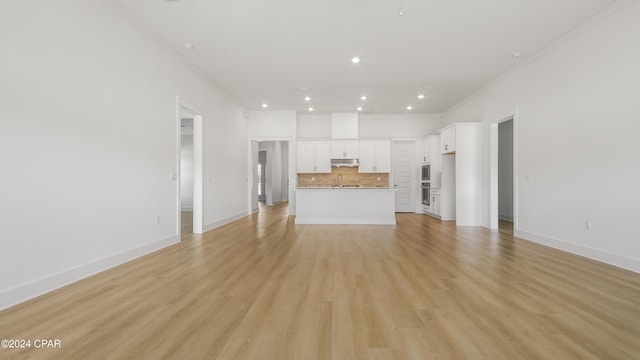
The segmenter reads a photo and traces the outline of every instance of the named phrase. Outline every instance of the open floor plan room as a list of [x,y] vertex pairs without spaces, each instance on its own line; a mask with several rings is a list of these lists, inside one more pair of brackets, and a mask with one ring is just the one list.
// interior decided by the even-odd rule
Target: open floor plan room
[[289,0],[31,0],[0,2],[0,359],[218,359],[222,360],[463,359],[640,359],[640,244],[637,225],[640,212],[640,100],[640,1],[636,0],[333,0],[311,1]]
[[50,350],[3,350],[2,359],[20,359],[25,353],[32,359],[138,358],[143,359],[449,359],[633,359],[640,353],[640,275],[486,229],[478,228],[456,228],[454,224],[415,214],[398,214],[396,226],[332,225],[295,225],[284,203],[206,233],[73,284],[0,313],[0,331],[5,338],[16,339],[32,336],[61,339],[62,348]]

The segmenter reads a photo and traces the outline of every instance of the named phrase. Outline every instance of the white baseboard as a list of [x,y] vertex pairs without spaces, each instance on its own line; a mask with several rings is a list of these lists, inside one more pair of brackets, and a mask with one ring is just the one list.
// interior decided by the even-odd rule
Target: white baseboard
[[251,210],[251,214],[254,214],[259,212],[259,208],[255,208]]
[[72,268],[23,285],[18,286],[0,293],[0,310],[10,307],[70,284],[98,273],[130,261],[142,256],[166,247],[179,242],[181,240],[177,234],[168,238],[150,243],[97,261]]
[[213,222],[214,223],[205,224],[203,228],[203,232],[206,232],[227,224],[234,221],[246,216],[247,216],[246,212],[242,212],[226,218]]
[[514,236],[530,241],[542,244],[554,248],[565,251],[618,267],[638,273],[640,273],[640,260],[626,257],[619,255],[606,252],[581,245],[537,234],[531,233],[524,231],[518,230],[514,232]]
[[508,214],[500,214],[499,217],[500,220],[504,220],[506,221],[513,222],[513,216]]

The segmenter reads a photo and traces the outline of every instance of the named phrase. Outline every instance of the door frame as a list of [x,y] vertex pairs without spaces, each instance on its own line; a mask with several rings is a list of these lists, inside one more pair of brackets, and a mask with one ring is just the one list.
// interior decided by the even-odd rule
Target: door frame
[[[268,199],[269,197],[268,190],[271,190],[267,183],[268,179],[267,172],[267,160],[269,156],[269,151],[267,150],[260,150],[258,147],[258,163],[260,163],[260,152],[264,152],[265,154],[264,162],[265,166],[261,168],[263,177],[262,176],[262,180],[261,184],[264,190],[263,197],[264,195],[264,200],[267,205],[270,201]],[[258,197],[258,201],[261,201],[259,195]]]
[[257,177],[258,143],[265,141],[280,141],[288,143],[288,180],[287,184],[288,188],[288,216],[295,215],[295,192],[297,185],[296,160],[296,150],[297,142],[294,137],[248,137],[248,163],[249,169],[247,179],[247,185],[248,203],[247,210],[249,214],[255,213],[259,210],[254,205],[254,201],[257,207],[257,190],[255,188],[257,185]]
[[194,114],[193,121],[194,180],[193,189],[193,234],[199,234],[203,233],[204,191],[203,166],[203,149],[204,145],[203,141],[204,123],[202,113],[182,99],[177,94],[176,99],[176,105],[177,147],[176,151],[177,155],[177,180],[176,184],[177,188],[177,218],[176,223],[178,236],[182,236],[181,225],[181,155],[180,155],[182,143],[181,138],[181,116],[182,108],[186,108]]
[[515,234],[518,229],[519,220],[518,217],[518,134],[518,107],[513,112],[502,117],[490,124],[490,193],[489,226],[491,230],[498,230],[499,226],[499,191],[498,176],[499,154],[498,148],[499,136],[499,125],[504,122],[511,120],[513,121],[513,214],[513,229]]

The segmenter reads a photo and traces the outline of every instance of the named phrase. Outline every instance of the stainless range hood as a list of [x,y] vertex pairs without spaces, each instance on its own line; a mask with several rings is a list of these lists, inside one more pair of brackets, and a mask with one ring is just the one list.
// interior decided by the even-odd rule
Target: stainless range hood
[[351,167],[349,168],[358,167],[359,165],[359,159],[331,159],[331,166],[334,167]]

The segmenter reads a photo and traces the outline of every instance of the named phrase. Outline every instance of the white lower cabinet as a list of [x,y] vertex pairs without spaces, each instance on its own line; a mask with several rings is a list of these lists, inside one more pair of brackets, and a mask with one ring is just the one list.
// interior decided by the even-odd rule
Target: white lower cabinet
[[440,216],[441,214],[441,196],[440,189],[431,189],[430,194],[431,199],[430,200],[430,212],[433,214]]
[[432,213],[434,213],[436,215],[440,215],[441,212],[440,207],[440,202],[441,196],[439,195],[432,195],[431,205]]

